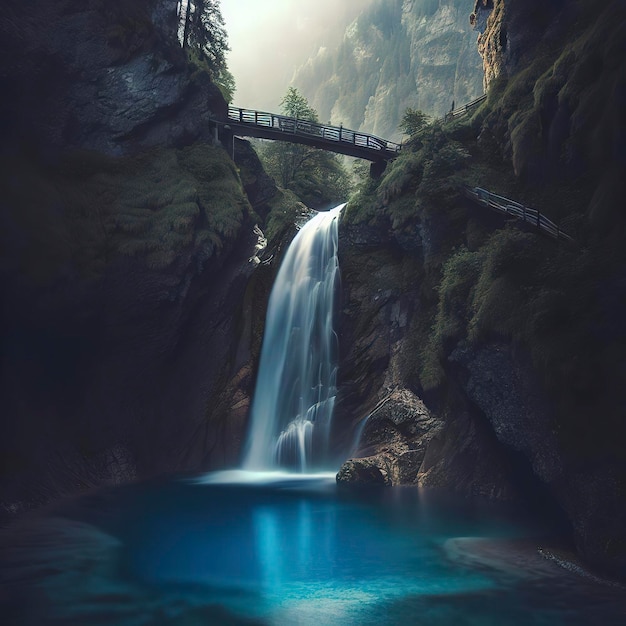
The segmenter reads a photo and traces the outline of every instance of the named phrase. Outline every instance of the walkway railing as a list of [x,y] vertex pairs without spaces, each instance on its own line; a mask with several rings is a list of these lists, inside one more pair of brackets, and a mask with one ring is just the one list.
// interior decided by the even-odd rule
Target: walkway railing
[[482,205],[514,217],[530,224],[550,236],[556,239],[571,242],[575,241],[571,236],[561,230],[559,226],[546,217],[537,210],[525,206],[515,201],[488,191],[479,187],[464,187],[464,192],[466,196]]
[[483,95],[475,99],[470,102],[447,113],[445,117],[441,121],[450,121],[455,119],[469,114],[487,99],[487,94],[483,94]]
[[483,102],[487,99],[487,94],[484,94],[466,104],[451,111],[448,115],[452,117],[456,117],[468,114],[470,112],[479,106]]
[[369,151],[383,159],[395,158],[401,150],[401,144],[395,143],[367,133],[346,129],[341,126],[326,125],[306,120],[253,110],[230,106],[228,112],[228,120],[233,123],[275,131],[277,140],[282,140],[279,135],[283,135],[282,141],[290,141],[289,135],[310,138],[327,145],[332,150],[334,144],[348,145]]

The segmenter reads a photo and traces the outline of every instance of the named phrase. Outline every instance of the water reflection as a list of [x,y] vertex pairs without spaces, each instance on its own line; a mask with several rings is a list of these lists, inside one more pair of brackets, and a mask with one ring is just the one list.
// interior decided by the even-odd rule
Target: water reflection
[[0,582],[12,591],[14,623],[29,624],[101,623],[106,624],[240,624],[244,623],[348,625],[416,623],[418,618],[429,625],[488,624],[524,626],[530,623],[575,626],[600,623],[613,624],[626,613],[621,592],[588,583],[536,555],[537,538],[550,529],[522,517],[521,512],[403,489],[357,493],[338,491],[331,480],[273,476],[269,484],[234,484],[225,476],[213,477],[200,485],[182,482],[117,489],[73,502],[12,539],[9,552],[0,541]]

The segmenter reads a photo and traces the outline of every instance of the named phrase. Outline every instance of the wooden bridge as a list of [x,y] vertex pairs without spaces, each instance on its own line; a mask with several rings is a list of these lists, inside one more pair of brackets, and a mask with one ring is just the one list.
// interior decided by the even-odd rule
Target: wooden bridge
[[402,145],[369,134],[336,126],[320,124],[312,121],[252,110],[228,106],[228,122],[220,122],[221,129],[234,135],[297,143],[375,162],[385,162],[398,157]]

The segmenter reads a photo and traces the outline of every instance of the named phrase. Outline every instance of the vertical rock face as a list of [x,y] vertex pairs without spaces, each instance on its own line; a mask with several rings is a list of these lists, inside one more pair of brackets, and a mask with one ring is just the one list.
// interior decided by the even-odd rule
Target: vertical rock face
[[[341,390],[338,417],[354,428],[366,420],[355,455],[340,472],[340,481],[386,484],[404,481],[497,497],[520,496],[564,517],[580,555],[605,574],[626,578],[626,485],[623,412],[624,346],[624,246],[626,224],[621,206],[625,166],[624,121],[626,8],[623,2],[590,3],[479,1],[471,18],[478,32],[491,94],[483,108],[462,130],[448,125],[445,151],[457,138],[477,151],[469,162],[506,189],[522,189],[554,213],[581,225],[578,235],[584,244],[570,253],[532,235],[479,218],[451,194],[429,192],[449,180],[449,172],[429,181],[418,162],[430,153],[422,146],[401,155],[372,193],[362,193],[362,204],[348,204],[344,229],[344,295],[341,375],[348,379]],[[420,395],[431,415],[440,420],[419,455],[420,438],[400,433],[404,415],[419,424],[422,419],[394,395],[396,389]],[[407,450],[420,464],[415,475],[410,462],[402,473],[394,470]],[[456,170],[461,179],[474,181],[475,171]],[[389,396],[386,412],[379,409]]]
[[[236,463],[253,382],[252,365],[258,345],[254,302],[268,290],[260,279],[251,282],[255,221],[238,172],[228,155],[212,138],[208,120],[225,112],[226,102],[207,76],[189,64],[176,39],[175,3],[159,0],[133,2],[7,2],[0,17],[0,83],[6,95],[1,104],[0,255],[2,374],[0,381],[0,517],[94,485],[116,483],[166,472],[204,469]],[[251,201],[262,205],[271,194],[260,173],[248,190]],[[258,165],[247,160],[249,172]]]
[[[428,303],[422,301],[420,283],[424,278],[424,260],[427,250],[419,236],[415,236],[411,247],[403,241],[403,249],[398,248],[381,208],[379,220],[369,224],[345,224],[340,231],[340,265],[342,274],[343,302],[339,326],[340,340],[339,393],[335,412],[336,440],[350,456],[337,475],[338,482],[352,484],[417,485],[447,488],[465,494],[513,499],[519,493],[511,478],[511,465],[483,417],[479,419],[467,398],[459,391],[449,390],[447,398],[428,399],[437,409],[431,411],[415,393],[415,371],[420,358],[420,346],[416,345],[412,337],[422,318],[428,315]],[[422,224],[421,238],[429,238],[428,227]]]
[[481,0],[477,0],[473,12],[470,16],[470,23],[475,31],[479,33],[477,44],[479,53],[483,60],[484,88],[486,92],[493,79],[498,77],[503,72],[503,61],[502,54],[506,46],[506,32],[502,32],[502,14],[504,10],[504,2],[495,0],[497,7],[494,11],[494,0]]
[[393,0],[375,4],[360,15],[347,29],[342,42],[336,50],[323,48],[295,73],[294,82],[304,93],[323,119],[329,119],[334,123],[361,129],[386,137],[399,137],[397,128],[406,107],[420,109],[431,115],[443,117],[454,104],[458,106],[482,94],[482,72],[475,44],[476,36],[467,22],[467,6],[463,0],[446,0],[435,4],[422,0]]
[[58,147],[91,149],[114,155],[126,154],[139,148],[163,144],[179,144],[210,136],[208,121],[211,117],[224,116],[227,107],[217,87],[187,62],[176,38],[176,14],[171,2],[164,0],[146,0],[124,8],[116,2],[64,3],[64,7],[40,0],[34,0],[27,13],[21,3],[12,1],[7,3],[0,24],[2,59],[0,63],[0,82],[4,93],[10,93],[12,97],[3,99],[1,117],[6,127],[3,131],[5,140],[20,132],[15,138]]
[[479,61],[476,56],[475,36],[467,26],[465,6],[453,1],[439,3],[437,10],[430,14],[421,7],[419,0],[404,1],[402,22],[410,41],[411,70],[414,80],[414,95],[417,99],[407,105],[421,110],[437,117],[443,117],[454,105],[459,106],[472,100],[482,94],[480,83],[481,76]]
[[563,0],[552,0],[548,2],[537,0],[522,1],[518,0],[476,0],[474,10],[470,16],[470,24],[478,34],[478,50],[483,61],[484,81],[485,92],[494,79],[501,77],[508,77],[521,68],[524,59],[532,57],[535,44],[542,39],[548,41],[557,37],[567,21],[566,14],[575,10],[573,6],[568,8]]

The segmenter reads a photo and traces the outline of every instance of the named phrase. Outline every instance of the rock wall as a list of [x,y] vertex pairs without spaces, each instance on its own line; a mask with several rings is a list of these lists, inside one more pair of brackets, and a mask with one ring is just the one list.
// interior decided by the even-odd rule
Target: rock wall
[[236,464],[245,426],[271,269],[256,270],[250,261],[257,239],[252,226],[268,215],[275,190],[246,143],[237,147],[246,173],[244,182],[227,152],[214,139],[207,121],[227,108],[216,86],[187,60],[176,39],[175,3],[158,0],[139,2],[8,2],[0,19],[0,84],[12,97],[1,100],[0,255],[2,374],[0,381],[0,517],[91,487],[180,471],[196,471]]
[[453,105],[460,106],[482,94],[482,74],[475,44],[476,36],[468,24],[466,3],[462,0],[447,0],[435,4],[422,0],[394,0],[389,2],[377,2],[363,12],[346,31],[343,42],[335,49],[323,48],[295,73],[293,81],[319,113],[320,119],[367,131],[386,138],[400,138],[398,125],[406,108],[420,109],[430,115],[443,117]]
[[[429,247],[416,237],[411,247],[397,245],[397,237],[385,220],[384,210],[380,210],[378,221],[367,225],[342,222],[340,232],[340,262],[343,290],[340,338],[339,394],[336,407],[336,438],[350,455],[336,476],[339,483],[402,485],[441,487],[461,494],[506,499],[520,498],[536,484],[531,471],[514,466],[485,416],[456,380],[458,369],[451,369],[447,386],[436,395],[426,394],[422,399],[415,394],[421,386],[417,372],[421,349],[415,342],[416,329],[429,317],[431,305],[422,286],[426,281]],[[419,232],[425,241],[439,237],[441,233],[429,233],[427,224],[422,224]],[[518,414],[525,409],[516,407]]]
[[164,0],[146,0],[127,7],[118,1],[81,3],[69,0],[59,4],[36,0],[25,10],[21,3],[12,0],[6,4],[0,24],[2,59],[0,63],[0,83],[4,93],[11,94],[11,98],[3,98],[0,113],[4,141],[29,142],[52,150],[59,147],[88,149],[114,155],[127,154],[140,148],[164,144],[179,145],[210,137],[209,118],[225,114],[226,104],[217,87],[201,72],[188,62],[176,39],[176,15],[172,3]]
[[[626,578],[625,454],[621,396],[626,352],[624,281],[626,227],[620,205],[625,170],[622,97],[625,87],[623,35],[626,16],[623,3],[479,1],[471,19],[479,31],[489,90],[487,102],[466,121],[421,133],[382,177],[348,205],[342,230],[344,287],[341,366],[347,379],[338,403],[338,417],[351,434],[361,425],[361,443],[353,447],[354,457],[339,474],[347,482],[407,483],[433,486],[501,498],[516,497],[565,519],[576,547],[586,563],[611,576]],[[522,198],[573,230],[579,246],[569,251],[464,203],[459,184],[486,185],[506,196]],[[426,437],[409,431],[403,415],[418,424],[429,422],[410,407],[421,399],[434,422]],[[402,457],[411,452],[402,471]]]

